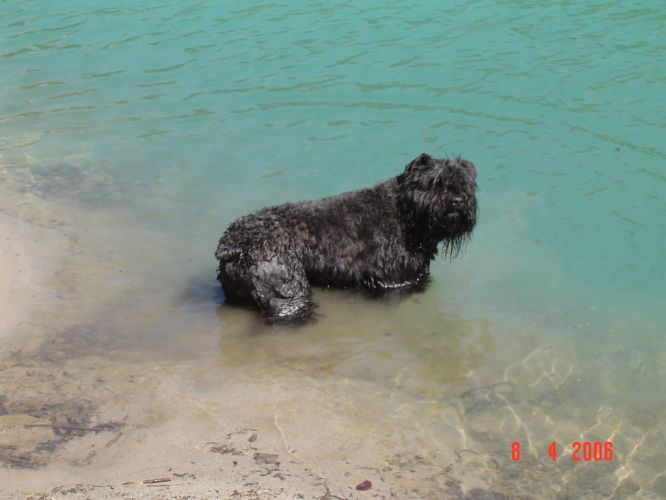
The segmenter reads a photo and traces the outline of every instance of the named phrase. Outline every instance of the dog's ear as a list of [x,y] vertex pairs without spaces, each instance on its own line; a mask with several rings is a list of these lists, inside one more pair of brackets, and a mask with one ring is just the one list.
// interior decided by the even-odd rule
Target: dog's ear
[[406,166],[405,173],[408,173],[421,166],[426,166],[430,164],[432,160],[431,156],[425,153],[422,153]]

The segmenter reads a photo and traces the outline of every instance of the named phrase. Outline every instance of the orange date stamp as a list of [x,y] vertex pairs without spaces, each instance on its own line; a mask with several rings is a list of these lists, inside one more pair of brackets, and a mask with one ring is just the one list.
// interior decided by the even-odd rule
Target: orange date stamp
[[[601,442],[577,441],[572,443],[572,447],[573,451],[571,457],[574,462],[608,462],[613,461],[614,456],[613,445],[613,441]],[[518,440],[511,443],[511,449],[510,456],[512,461],[516,462],[521,460],[521,444]],[[547,448],[547,453],[553,462],[558,459],[558,443],[554,440]]]

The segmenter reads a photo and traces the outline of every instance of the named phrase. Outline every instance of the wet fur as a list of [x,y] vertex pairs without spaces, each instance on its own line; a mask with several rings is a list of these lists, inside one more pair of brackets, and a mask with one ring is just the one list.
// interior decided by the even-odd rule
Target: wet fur
[[470,234],[476,222],[476,170],[473,164],[460,158],[438,160],[422,154],[406,166],[403,173],[371,188],[346,193],[318,200],[284,204],[262,209],[238,219],[229,226],[221,238],[215,255],[219,262],[218,276],[229,302],[254,304],[269,322],[299,321],[309,317],[314,309],[311,286],[358,288],[369,292],[382,294],[393,290],[410,291],[421,287],[427,278],[430,261],[436,256],[438,243],[443,243],[443,252],[454,257]]

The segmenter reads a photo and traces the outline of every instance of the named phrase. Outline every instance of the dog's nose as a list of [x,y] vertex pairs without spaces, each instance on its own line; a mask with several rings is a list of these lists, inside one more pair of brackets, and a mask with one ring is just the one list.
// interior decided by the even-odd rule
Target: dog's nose
[[461,205],[463,201],[463,198],[460,196],[455,196],[457,197],[453,197],[451,200],[453,206],[457,207]]

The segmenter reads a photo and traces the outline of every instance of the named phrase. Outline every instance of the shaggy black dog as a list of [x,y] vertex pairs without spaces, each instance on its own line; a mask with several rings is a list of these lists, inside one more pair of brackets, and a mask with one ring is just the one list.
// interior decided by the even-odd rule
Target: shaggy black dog
[[443,242],[443,252],[453,257],[470,235],[476,221],[476,169],[472,163],[461,158],[435,159],[426,154],[422,154],[407,165],[403,173],[373,187],[318,200],[284,204],[263,209],[240,218],[231,224],[221,238],[215,255],[219,261],[218,277],[230,302],[253,302],[269,322],[304,320],[311,314],[313,307],[311,285],[330,287],[353,287],[376,293],[397,290],[414,290],[424,283],[439,243]]

